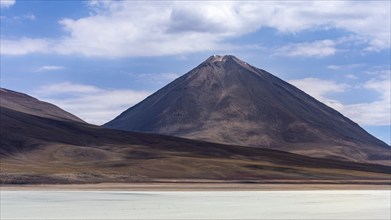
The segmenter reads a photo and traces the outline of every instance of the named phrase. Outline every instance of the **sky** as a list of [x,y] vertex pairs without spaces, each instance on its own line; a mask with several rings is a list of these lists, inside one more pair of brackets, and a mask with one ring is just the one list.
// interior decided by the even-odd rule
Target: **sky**
[[1,12],[0,43],[1,87],[22,92],[55,104],[90,123],[100,125],[109,121],[122,112],[178,77],[186,73],[212,55],[231,54],[252,65],[265,70],[294,85],[350,118],[376,137],[390,144],[391,115],[390,62],[391,6],[389,1],[195,1],[68,1],[0,0]]

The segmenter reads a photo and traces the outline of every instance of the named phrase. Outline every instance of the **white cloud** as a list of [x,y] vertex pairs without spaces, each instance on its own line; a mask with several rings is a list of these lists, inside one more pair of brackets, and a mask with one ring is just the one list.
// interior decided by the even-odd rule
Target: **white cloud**
[[359,68],[364,66],[364,64],[358,63],[354,63],[356,64],[352,64],[338,65],[328,65],[327,68],[333,70],[349,69]]
[[[376,51],[390,47],[390,1],[384,1],[252,1],[248,2],[240,1],[216,1],[152,2],[144,1],[140,2],[132,1],[89,1],[90,15],[79,19],[64,18],[58,22],[67,34],[57,39],[30,39],[26,38],[18,40],[2,39],[2,54],[19,55],[30,53],[37,53],[82,54],[86,56],[94,56],[115,57],[171,55],[202,51],[223,50],[231,45],[222,45],[225,40],[258,30],[263,27],[269,27],[277,29],[280,33],[295,33],[305,30],[316,28],[320,29],[337,28],[346,30],[367,44],[367,51]],[[336,50],[332,41],[318,41],[315,46],[319,46],[320,52],[313,50],[306,45],[289,45],[294,52],[290,55],[326,56],[334,54]],[[24,47],[27,43],[31,47]]]
[[16,22],[21,22],[23,20],[30,20],[32,21],[36,19],[35,15],[30,13],[20,16],[16,16],[10,17],[3,16],[4,21],[11,22],[18,21]]
[[341,69],[342,68],[338,65],[328,65],[327,67],[328,69],[337,70]]
[[346,75],[345,76],[345,77],[350,79],[355,80],[359,78],[353,74],[348,74]]
[[76,84],[68,82],[64,82],[62,83],[52,84],[43,86],[42,85],[38,91],[39,96],[40,95],[45,95],[49,94],[52,95],[68,93],[82,94],[91,93],[96,93],[101,91],[102,90],[94,86],[81,84]]
[[27,14],[22,17],[29,20],[35,20],[36,19],[35,15],[30,13],[31,14]]
[[41,67],[40,67],[35,71],[38,72],[53,71],[65,69],[65,67],[61,66],[46,65]]
[[287,56],[298,56],[319,57],[323,57],[333,55],[335,54],[337,50],[335,46],[337,46],[335,42],[331,40],[320,40],[322,41],[318,41],[302,43],[290,44],[286,46],[276,49],[276,51],[274,55]]
[[17,2],[14,0],[0,0],[0,7],[3,8],[7,8],[15,4]]
[[142,73],[136,74],[130,73],[131,76],[136,78],[137,80],[141,82],[154,83],[161,84],[168,83],[172,81],[181,76],[180,74],[172,73]]
[[365,125],[391,125],[391,81],[389,75],[387,79],[373,79],[366,82],[363,86],[364,89],[376,91],[379,95],[379,98],[373,102],[356,104],[352,105],[346,105],[343,110],[348,116],[355,118],[358,123]]
[[117,116],[123,111],[147,97],[151,93],[147,91],[137,91],[125,89],[105,89],[90,85],[76,84],[67,82],[43,86],[35,92],[35,96],[42,100],[52,103],[76,115],[89,123],[100,125],[105,123]]
[[379,95],[377,99],[371,102],[360,103],[356,104],[344,104],[340,101],[329,99],[327,95],[334,92],[343,92],[350,87],[345,84],[339,84],[333,81],[311,78],[307,78],[299,80],[294,80],[288,81],[317,99],[339,111],[354,121],[362,125],[391,125],[391,87],[390,72],[386,71],[389,75],[381,75],[381,76],[370,80],[366,82],[361,86],[362,92],[366,92],[365,90],[375,91]]
[[14,55],[24,55],[32,53],[47,53],[52,52],[52,48],[53,44],[54,43],[49,40],[45,39],[39,39],[23,38],[19,40],[15,40],[1,39],[0,42],[0,50],[1,54]]
[[331,107],[337,110],[341,110],[342,104],[335,100],[327,98],[327,95],[331,93],[338,93],[346,91],[346,89],[350,87],[346,84],[339,84],[335,82],[330,80],[326,80],[315,78],[305,78],[303,79],[293,80],[289,80],[288,82],[301,89],[306,92],[313,97]]

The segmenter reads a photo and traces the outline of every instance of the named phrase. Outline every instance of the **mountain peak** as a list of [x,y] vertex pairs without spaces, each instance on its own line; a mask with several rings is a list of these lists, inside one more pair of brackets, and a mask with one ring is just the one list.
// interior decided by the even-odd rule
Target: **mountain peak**
[[[246,146],[271,148],[304,154],[310,156],[347,158],[358,161],[365,161],[371,154],[371,148],[387,148],[388,146],[367,133],[355,123],[297,88],[265,71],[252,66],[231,55],[215,55],[210,57],[200,65],[161,89],[138,104],[130,108],[104,126],[106,127],[131,131],[158,133],[214,142]],[[306,150],[315,146],[322,146],[311,150]],[[351,155],[352,150],[357,154]]]
[[224,62],[228,59],[231,58],[238,59],[232,55],[213,55],[209,57],[206,61],[207,62]]
[[203,64],[208,64],[222,66],[218,64],[222,64],[231,63],[236,64],[248,69],[249,69],[251,72],[253,67],[248,64],[248,63],[243,61],[232,55],[213,55],[203,62]]

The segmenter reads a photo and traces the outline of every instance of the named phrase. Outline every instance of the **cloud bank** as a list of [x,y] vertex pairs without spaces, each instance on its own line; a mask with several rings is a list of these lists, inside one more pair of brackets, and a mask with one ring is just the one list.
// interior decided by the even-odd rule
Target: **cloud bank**
[[335,42],[331,40],[320,40],[322,41],[317,41],[305,43],[290,44],[286,46],[277,49],[274,55],[278,55],[296,57],[296,56],[315,57],[322,57],[334,55],[337,51]]
[[90,85],[70,83],[68,82],[52,84],[40,87],[37,91],[33,92],[35,96],[42,100],[52,103],[69,112],[76,115],[89,123],[100,125],[105,123],[117,116],[126,109],[139,102],[151,94],[151,92],[145,91],[139,91],[124,89],[105,89]]
[[384,71],[380,76],[369,80],[361,85],[356,85],[356,87],[360,87],[360,89],[372,91],[376,92],[378,94],[378,98],[374,101],[355,104],[345,104],[339,101],[327,98],[329,94],[343,92],[350,88],[351,86],[344,84],[339,84],[333,81],[314,78],[308,78],[296,80],[290,80],[289,82],[301,89],[320,101],[342,113],[349,118],[363,126],[372,126],[391,125],[391,88],[390,71]]
[[17,2],[14,0],[0,0],[0,7],[3,8],[7,8],[15,4]]
[[38,72],[54,71],[65,69],[66,68],[62,66],[46,65],[44,66],[40,67],[35,71]]
[[[261,1],[200,1],[171,2],[125,1],[88,1],[90,15],[79,19],[65,18],[59,21],[66,34],[60,38],[54,39],[29,38],[9,39],[2,35],[1,44],[1,53],[7,55],[22,55],[34,53],[78,54],[89,56],[115,57],[172,55],[203,51],[223,50],[233,46],[226,42],[230,39],[254,32],[264,27],[273,28],[283,34],[294,34],[304,30],[337,28],[345,30],[367,45],[366,51],[378,51],[390,47],[390,1],[382,1]],[[320,57],[332,55],[336,52],[335,43],[328,39],[315,42],[304,42],[297,44],[288,45],[279,50],[289,56],[316,56]]]

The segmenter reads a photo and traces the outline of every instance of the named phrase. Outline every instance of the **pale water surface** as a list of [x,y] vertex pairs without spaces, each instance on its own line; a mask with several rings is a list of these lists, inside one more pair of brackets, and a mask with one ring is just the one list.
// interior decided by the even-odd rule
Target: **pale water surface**
[[1,191],[1,219],[390,219],[391,195],[389,190],[330,190],[328,191],[191,191],[187,192],[145,191],[136,192],[132,191]]

